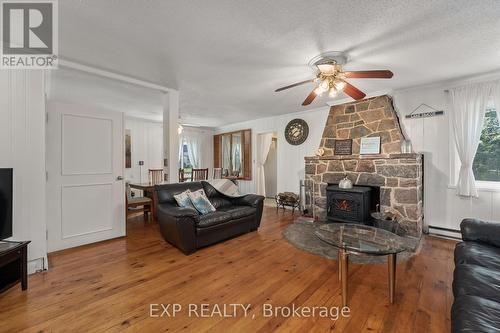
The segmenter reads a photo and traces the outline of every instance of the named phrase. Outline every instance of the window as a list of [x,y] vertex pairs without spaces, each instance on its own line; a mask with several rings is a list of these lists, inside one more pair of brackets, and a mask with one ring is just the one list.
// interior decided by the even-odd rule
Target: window
[[500,128],[495,109],[488,109],[485,116],[484,125],[477,152],[473,164],[473,169],[475,177],[477,181],[500,182]]
[[191,169],[192,167],[191,161],[190,161],[188,153],[188,148],[186,143],[184,141],[181,147],[180,160],[179,167],[182,169]]
[[214,168],[222,168],[222,176],[228,178],[250,180],[252,175],[251,144],[251,130],[248,129],[214,135]]

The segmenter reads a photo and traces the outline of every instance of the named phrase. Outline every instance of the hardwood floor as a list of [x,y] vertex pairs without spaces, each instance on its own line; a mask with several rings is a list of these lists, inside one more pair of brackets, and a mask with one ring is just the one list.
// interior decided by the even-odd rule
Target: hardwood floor
[[[426,236],[420,254],[397,266],[396,302],[391,306],[388,301],[387,265],[350,265],[349,297],[350,317],[334,320],[317,316],[307,318],[285,317],[281,316],[266,318],[261,314],[264,303],[280,306],[312,306],[341,307],[341,301],[336,262],[298,250],[284,240],[280,232],[292,221],[290,212],[277,212],[272,208],[265,208],[262,224],[258,232],[251,233],[199,251],[190,256],[185,256],[160,238],[157,224],[145,224],[140,216],[128,221],[128,237],[63,251],[49,255],[51,270],[30,276],[28,292],[23,292],[16,286],[0,296],[0,332],[172,332],[176,331],[191,332],[327,332],[450,332],[451,286],[454,242]],[[219,305],[236,303],[251,304],[248,318],[240,310],[237,318],[202,318],[188,317],[188,303]],[[149,317],[150,303],[164,304],[179,303],[184,309],[174,317]]]

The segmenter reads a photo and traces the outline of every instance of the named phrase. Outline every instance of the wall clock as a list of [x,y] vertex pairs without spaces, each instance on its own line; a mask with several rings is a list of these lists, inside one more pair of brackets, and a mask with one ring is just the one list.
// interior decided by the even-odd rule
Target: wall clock
[[307,138],[309,133],[309,129],[307,123],[302,119],[292,119],[287,125],[285,129],[285,137],[288,143],[292,145],[299,145],[303,143]]

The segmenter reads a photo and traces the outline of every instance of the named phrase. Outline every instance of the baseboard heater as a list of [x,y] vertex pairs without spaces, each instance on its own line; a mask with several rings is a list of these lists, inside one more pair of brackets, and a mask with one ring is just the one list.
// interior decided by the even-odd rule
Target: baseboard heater
[[441,237],[449,238],[457,240],[461,240],[462,239],[460,230],[453,229],[434,226],[429,225],[428,228],[428,234]]

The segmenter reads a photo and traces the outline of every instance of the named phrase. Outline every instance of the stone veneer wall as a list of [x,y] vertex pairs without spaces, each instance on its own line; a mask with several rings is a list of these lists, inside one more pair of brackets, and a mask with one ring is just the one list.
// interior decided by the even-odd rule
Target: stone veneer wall
[[[387,96],[381,96],[376,98],[335,106],[331,108],[320,145],[326,152],[323,156],[305,157],[305,163],[306,183],[314,188],[314,197],[315,213],[322,220],[326,218],[326,185],[331,184],[336,184],[346,175],[356,185],[376,186],[380,188],[380,200],[381,212],[390,209],[399,213],[399,223],[407,232],[409,236],[420,237],[422,230],[423,212],[422,183],[422,156],[418,154],[400,154],[401,141],[405,139],[402,133],[397,116],[392,106],[392,99]],[[361,137],[381,136],[381,154],[375,155],[359,155],[359,146]],[[348,156],[334,155],[334,143],[336,139],[349,139],[353,139],[353,154]]]
[[386,95],[356,102],[339,105],[331,107],[320,145],[325,151],[324,156],[330,156],[334,155],[334,145],[335,139],[353,139],[353,147],[352,151],[353,155],[359,155],[360,141],[362,137],[368,137],[381,136],[381,154],[400,153],[401,141],[405,139],[401,131],[397,115],[393,108],[392,99]]

